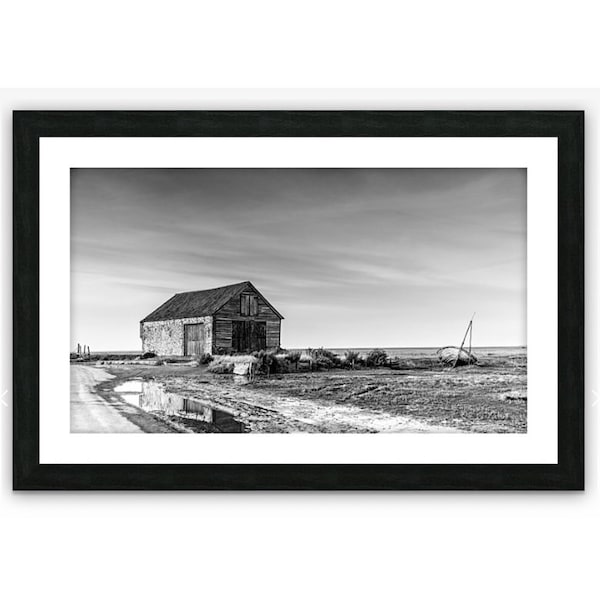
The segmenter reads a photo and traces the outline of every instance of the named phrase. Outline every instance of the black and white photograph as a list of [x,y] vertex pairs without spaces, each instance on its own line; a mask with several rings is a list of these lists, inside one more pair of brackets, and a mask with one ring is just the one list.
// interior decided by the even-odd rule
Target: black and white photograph
[[70,433],[386,433],[527,434],[527,168],[74,168],[70,170],[71,258]]

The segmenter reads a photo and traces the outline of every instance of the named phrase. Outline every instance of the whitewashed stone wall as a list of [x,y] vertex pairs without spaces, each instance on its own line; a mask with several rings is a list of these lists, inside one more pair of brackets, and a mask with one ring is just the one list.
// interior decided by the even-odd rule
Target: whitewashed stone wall
[[204,352],[212,353],[213,327],[213,317],[209,316],[208,317],[188,318],[154,322],[143,322],[140,326],[140,334],[142,341],[142,346],[143,352],[153,352],[161,356],[169,356],[173,355],[180,356],[184,355],[184,325],[204,323]]

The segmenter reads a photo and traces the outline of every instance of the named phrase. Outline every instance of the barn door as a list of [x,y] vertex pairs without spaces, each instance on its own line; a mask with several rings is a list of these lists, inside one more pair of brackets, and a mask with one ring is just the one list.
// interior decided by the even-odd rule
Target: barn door
[[235,352],[243,352],[247,351],[247,346],[248,346],[246,321],[232,321],[232,347]]
[[201,355],[204,351],[204,346],[203,342],[204,338],[204,324],[184,325],[184,355],[189,356]]
[[239,352],[249,352],[264,349],[266,349],[266,322],[246,321],[232,321],[232,346],[234,351]]
[[251,322],[251,342],[252,350],[266,350],[266,322],[260,322]]

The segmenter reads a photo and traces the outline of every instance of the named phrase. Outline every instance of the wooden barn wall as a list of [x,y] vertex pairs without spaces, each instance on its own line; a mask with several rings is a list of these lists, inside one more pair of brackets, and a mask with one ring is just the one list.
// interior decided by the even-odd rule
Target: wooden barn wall
[[280,330],[281,322],[279,318],[275,321],[267,321],[266,334],[267,349],[276,349],[280,347]]
[[214,350],[221,349],[228,351],[232,348],[232,320],[245,320],[266,321],[266,341],[268,350],[276,350],[280,345],[280,318],[260,296],[258,296],[258,316],[242,316],[240,309],[240,294],[236,296],[226,303],[214,316]]

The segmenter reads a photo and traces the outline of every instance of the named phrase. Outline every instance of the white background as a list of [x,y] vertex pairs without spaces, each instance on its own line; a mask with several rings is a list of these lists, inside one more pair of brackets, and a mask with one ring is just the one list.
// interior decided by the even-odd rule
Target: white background
[[[597,597],[600,514],[598,463],[599,407],[594,391],[598,389],[598,207],[598,127],[600,90],[440,90],[435,87],[598,86],[597,16],[592,2],[519,2],[385,3],[325,2],[279,3],[202,3],[105,2],[100,5],[58,1],[32,7],[26,0],[1,9],[0,84],[6,86],[100,86],[309,87],[433,87],[428,90],[243,91],[24,91],[4,93],[0,100],[2,306],[0,393],[7,390],[0,408],[0,591],[5,597],[116,598],[138,597],[351,598],[512,598]],[[586,493],[314,493],[310,494],[90,493],[11,493],[11,168],[10,109],[51,108],[496,108],[563,108],[586,109]]]

